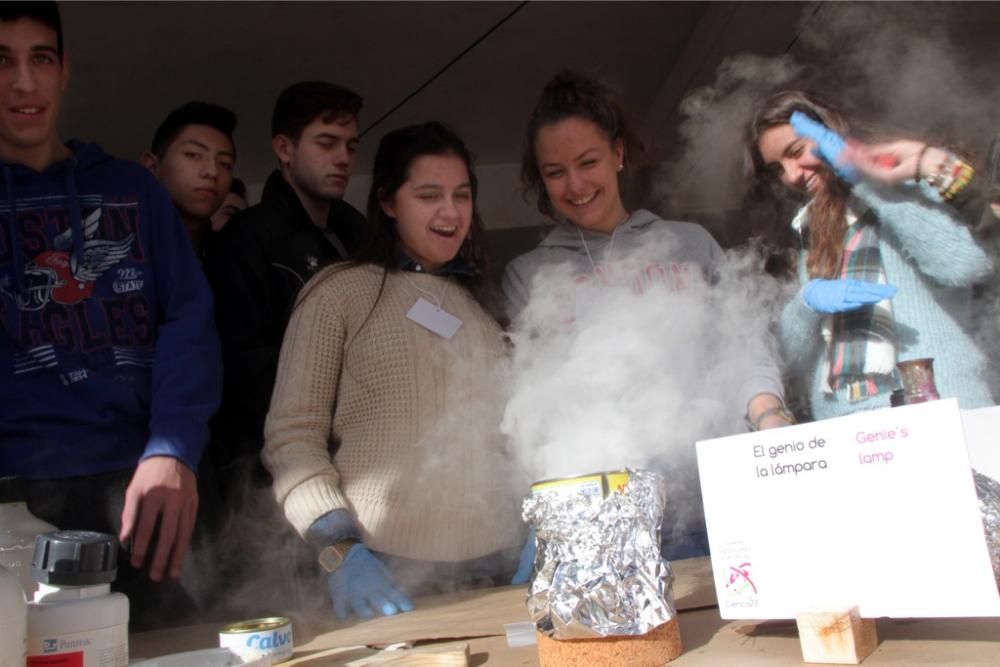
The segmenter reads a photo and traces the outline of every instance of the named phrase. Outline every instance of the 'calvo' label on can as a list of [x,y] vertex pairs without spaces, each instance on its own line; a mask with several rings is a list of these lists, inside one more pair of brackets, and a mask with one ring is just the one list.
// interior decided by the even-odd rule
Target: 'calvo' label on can
[[259,619],[232,624],[223,628],[220,632],[220,646],[231,650],[245,660],[251,660],[270,655],[273,664],[289,659],[293,652],[293,638],[291,625],[287,618],[277,618]]

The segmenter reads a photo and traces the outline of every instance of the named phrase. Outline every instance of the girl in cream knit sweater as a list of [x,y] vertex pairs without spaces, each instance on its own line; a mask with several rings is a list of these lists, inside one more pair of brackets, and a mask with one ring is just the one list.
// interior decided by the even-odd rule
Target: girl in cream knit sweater
[[437,589],[508,579],[524,536],[518,509],[519,489],[516,472],[499,433],[506,373],[506,349],[500,326],[483,308],[485,289],[481,223],[475,207],[476,181],[469,154],[459,138],[439,124],[429,123],[392,132],[380,141],[367,209],[372,239],[358,261],[326,269],[305,286],[287,329],[265,435],[264,461],[273,476],[276,497],[296,530],[319,549],[337,616],[388,614],[413,608],[408,596],[432,585]]

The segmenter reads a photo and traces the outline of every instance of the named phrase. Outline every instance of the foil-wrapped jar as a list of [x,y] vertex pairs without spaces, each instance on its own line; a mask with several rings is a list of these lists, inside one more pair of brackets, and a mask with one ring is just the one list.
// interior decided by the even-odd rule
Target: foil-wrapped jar
[[988,550],[996,582],[1000,591],[1000,483],[987,476],[973,470],[973,476],[980,508]]
[[665,505],[665,482],[660,475],[647,471],[629,471],[629,481],[621,492],[607,495],[580,493],[537,493],[523,502],[523,517],[534,528],[537,539],[535,570],[529,589],[528,610],[539,631],[558,639],[643,635],[676,616],[672,595],[673,576],[669,564],[660,556],[660,526]]

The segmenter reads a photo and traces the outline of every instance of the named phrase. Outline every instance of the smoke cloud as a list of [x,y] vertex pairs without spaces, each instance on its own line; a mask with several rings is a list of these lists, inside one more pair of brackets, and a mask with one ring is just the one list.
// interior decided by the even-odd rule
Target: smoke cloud
[[818,7],[804,6],[798,37],[789,53],[776,57],[742,54],[726,59],[718,68],[714,82],[688,94],[681,103],[680,146],[656,192],[671,211],[716,210],[721,206],[736,208],[745,188],[740,169],[743,162],[743,134],[750,120],[752,103],[767,93],[794,87],[815,90],[848,112],[849,117],[873,128],[876,134],[898,134],[931,138],[983,155],[993,135],[999,131],[997,111],[1000,107],[1000,89],[994,71],[993,49],[988,42],[969,38],[969,33],[984,35],[977,25],[977,12],[995,21],[995,10],[972,3],[824,3]]
[[745,54],[725,60],[719,67],[714,84],[695,90],[684,98],[679,108],[684,119],[678,129],[681,136],[681,153],[666,169],[666,178],[655,189],[656,195],[666,200],[667,208],[678,211],[716,210],[720,208],[738,208],[744,188],[743,151],[744,134],[760,91],[783,86],[802,77],[806,68],[789,56],[774,58]]
[[991,48],[985,61],[976,61],[984,54],[965,41],[963,34],[974,24],[976,7],[957,3],[891,3],[872,5],[849,3],[836,3],[823,6],[802,33],[805,56],[815,62],[828,62],[817,74],[816,86],[835,99],[842,97],[845,105],[873,123],[916,133],[972,143],[982,155],[997,127],[997,110],[1000,99]]
[[[694,445],[697,440],[742,432],[746,401],[744,385],[755,364],[772,353],[768,324],[784,295],[779,283],[762,272],[762,254],[752,250],[731,254],[712,284],[696,274],[670,285],[655,284],[644,292],[614,287],[578,291],[571,266],[555,265],[539,273],[532,286],[531,301],[516,323],[511,396],[502,425],[534,480],[631,467],[653,469],[666,475],[668,487],[668,534],[701,516]],[[675,255],[667,238],[621,260],[623,266],[647,267]]]

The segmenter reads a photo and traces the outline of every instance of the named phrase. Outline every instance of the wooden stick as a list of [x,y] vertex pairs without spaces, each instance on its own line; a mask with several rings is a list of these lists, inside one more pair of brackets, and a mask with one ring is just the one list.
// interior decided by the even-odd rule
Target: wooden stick
[[324,667],[328,665],[336,665],[343,664],[343,660],[354,658],[359,654],[371,653],[375,651],[363,645],[343,646],[313,652],[290,660],[280,664],[284,667],[294,667],[298,666],[309,667]]
[[468,667],[469,645],[464,643],[441,645],[425,645],[403,650],[381,651],[377,654],[346,663],[346,667]]
[[320,651],[282,663],[282,667],[467,667],[469,652],[468,643],[432,644],[397,650],[377,650],[362,646],[339,647]]

